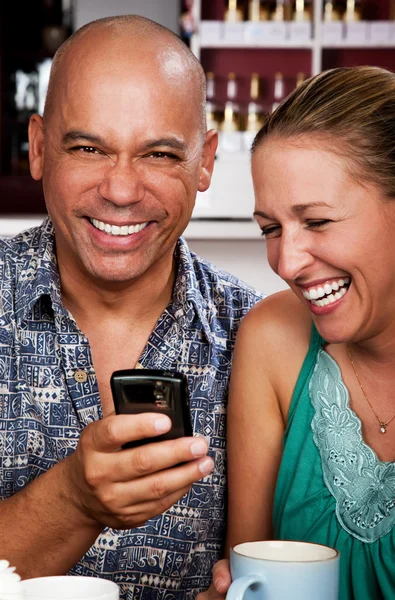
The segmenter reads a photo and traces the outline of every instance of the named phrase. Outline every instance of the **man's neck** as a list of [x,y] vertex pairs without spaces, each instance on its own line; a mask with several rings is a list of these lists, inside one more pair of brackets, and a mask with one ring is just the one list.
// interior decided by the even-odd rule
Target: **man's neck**
[[73,316],[82,330],[90,329],[93,323],[121,322],[130,326],[134,323],[150,322],[157,319],[171,300],[176,276],[177,267],[174,261],[165,268],[161,267],[160,271],[128,282],[116,283],[104,283],[93,280],[87,276],[74,276],[70,269],[59,268],[63,303]]

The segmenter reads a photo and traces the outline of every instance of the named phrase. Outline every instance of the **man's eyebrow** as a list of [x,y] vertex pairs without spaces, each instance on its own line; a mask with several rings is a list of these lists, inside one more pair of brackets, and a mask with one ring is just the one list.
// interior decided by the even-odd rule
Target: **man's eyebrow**
[[[327,203],[316,201],[318,202],[313,202],[305,204],[300,204],[292,206],[292,211],[296,213],[297,214],[302,214],[311,208],[320,207],[330,208],[330,207]],[[256,211],[252,214],[255,216],[259,216],[266,219],[270,220],[272,218],[271,217],[262,211]]]
[[98,136],[83,131],[77,130],[73,130],[66,132],[63,136],[62,140],[64,144],[70,143],[71,142],[80,140],[84,140],[91,143],[100,145],[104,145],[104,141]]
[[144,144],[144,148],[148,150],[157,147],[165,147],[172,148],[178,150],[184,151],[187,149],[187,145],[183,141],[173,137],[171,138],[162,138],[155,140],[151,140]]
[[[159,147],[165,147],[177,150],[184,151],[187,149],[187,145],[181,140],[172,136],[171,138],[167,138],[153,139],[148,141],[142,145],[142,149],[149,150]],[[99,136],[80,130],[71,130],[64,134],[62,140],[64,144],[81,140],[83,140],[93,144],[105,145],[104,140]]]

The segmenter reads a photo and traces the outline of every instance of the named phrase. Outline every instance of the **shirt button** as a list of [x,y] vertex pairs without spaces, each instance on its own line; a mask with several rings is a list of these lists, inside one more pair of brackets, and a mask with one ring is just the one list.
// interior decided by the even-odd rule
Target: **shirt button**
[[78,370],[74,375],[74,378],[76,382],[82,383],[86,382],[88,377],[86,372],[82,370]]

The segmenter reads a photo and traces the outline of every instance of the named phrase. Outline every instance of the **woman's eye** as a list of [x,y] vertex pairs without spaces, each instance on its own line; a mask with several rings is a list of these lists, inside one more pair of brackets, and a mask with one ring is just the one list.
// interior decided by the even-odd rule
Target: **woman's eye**
[[271,227],[266,227],[261,229],[261,235],[266,239],[272,238],[277,236],[280,235],[281,228],[278,226],[269,226]]
[[309,221],[307,223],[308,228],[312,229],[319,228],[331,222],[330,220],[326,219],[323,220]]

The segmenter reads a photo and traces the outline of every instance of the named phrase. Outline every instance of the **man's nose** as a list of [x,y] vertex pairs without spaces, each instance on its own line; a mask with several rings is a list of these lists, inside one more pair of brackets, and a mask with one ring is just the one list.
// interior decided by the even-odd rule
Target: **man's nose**
[[286,281],[294,281],[302,274],[303,270],[315,261],[310,248],[306,240],[305,240],[302,232],[295,232],[292,234],[283,233],[281,240],[277,271],[279,276]]
[[145,189],[141,172],[137,165],[125,160],[123,161],[117,161],[117,163],[107,170],[101,182],[98,190],[101,196],[107,200],[119,206],[124,206],[141,201],[144,197],[145,193]]

